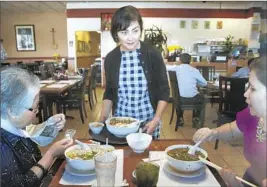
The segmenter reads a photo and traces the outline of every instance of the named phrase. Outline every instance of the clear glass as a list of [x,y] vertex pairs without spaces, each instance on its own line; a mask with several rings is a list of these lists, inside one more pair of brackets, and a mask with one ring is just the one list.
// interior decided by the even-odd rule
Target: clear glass
[[73,139],[74,136],[76,132],[76,130],[72,129],[67,129],[65,133],[65,138],[69,139]]
[[115,176],[117,164],[117,157],[113,153],[107,152],[109,153],[100,154],[96,155],[94,159],[95,161],[95,166],[97,182],[97,187],[114,187],[115,185]]

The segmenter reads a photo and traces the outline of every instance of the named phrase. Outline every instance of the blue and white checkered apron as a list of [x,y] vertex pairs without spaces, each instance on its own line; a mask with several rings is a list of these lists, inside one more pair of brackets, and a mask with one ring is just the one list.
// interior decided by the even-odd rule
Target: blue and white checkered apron
[[[121,65],[120,67],[119,78],[118,99],[116,111],[114,113],[115,116],[127,117],[131,117],[135,118],[139,120],[146,120],[141,126],[142,127],[148,122],[153,119],[154,115],[154,111],[150,101],[148,89],[147,82],[142,66],[138,58],[139,49],[132,51],[122,51]],[[160,126],[155,129],[152,135],[154,139],[158,139],[160,135]]]

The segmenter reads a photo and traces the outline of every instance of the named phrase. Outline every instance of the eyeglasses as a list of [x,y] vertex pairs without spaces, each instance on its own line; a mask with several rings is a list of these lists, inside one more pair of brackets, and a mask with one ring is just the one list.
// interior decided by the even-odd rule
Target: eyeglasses
[[35,109],[31,108],[27,108],[27,110],[33,112],[31,113],[37,114],[39,111],[39,103]]

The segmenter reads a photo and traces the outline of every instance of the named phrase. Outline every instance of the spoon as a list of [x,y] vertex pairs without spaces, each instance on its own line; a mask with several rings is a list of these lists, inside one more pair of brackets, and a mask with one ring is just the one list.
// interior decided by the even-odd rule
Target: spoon
[[189,152],[188,150],[188,154],[195,155],[196,148],[202,143],[202,140],[201,140],[194,145],[195,146],[190,147]]
[[92,151],[89,145],[87,145],[87,144],[80,141],[76,139],[75,138],[75,142],[81,146],[83,150],[84,149],[87,150]]

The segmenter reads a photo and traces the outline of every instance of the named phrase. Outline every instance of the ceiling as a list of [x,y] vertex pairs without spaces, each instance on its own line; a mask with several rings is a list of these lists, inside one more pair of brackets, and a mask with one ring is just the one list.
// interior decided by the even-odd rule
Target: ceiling
[[[41,1],[43,0],[35,1],[30,1],[32,0],[24,1],[18,1],[0,0],[0,11],[4,13],[42,13],[47,12],[62,13],[66,11],[66,2],[89,3],[110,2],[130,2],[128,1],[141,2],[145,0],[91,0],[82,0],[84,1],[76,0],[54,1]],[[223,1],[223,3],[228,4],[234,3],[239,5],[240,6],[244,5],[242,6],[249,7],[247,6],[253,7],[252,4],[258,3],[259,5],[256,6],[262,7],[262,3],[264,4],[263,8],[266,8],[266,3],[260,2],[246,1],[242,1],[238,0],[234,2],[228,1]],[[193,1],[191,2],[190,2],[182,0],[179,1],[175,0],[146,0],[145,2],[179,2],[183,4],[188,4],[197,3]],[[204,3],[207,1],[201,1],[205,4],[207,4],[212,3],[212,2]],[[214,3],[218,3],[221,1],[213,1],[213,4]]]
[[66,8],[66,2],[60,1],[47,2],[41,1],[35,2],[27,1],[17,1],[13,2],[9,1],[10,2],[5,1],[1,1],[0,4],[1,12],[14,13],[32,13],[49,12],[53,12],[58,13],[65,12]]

